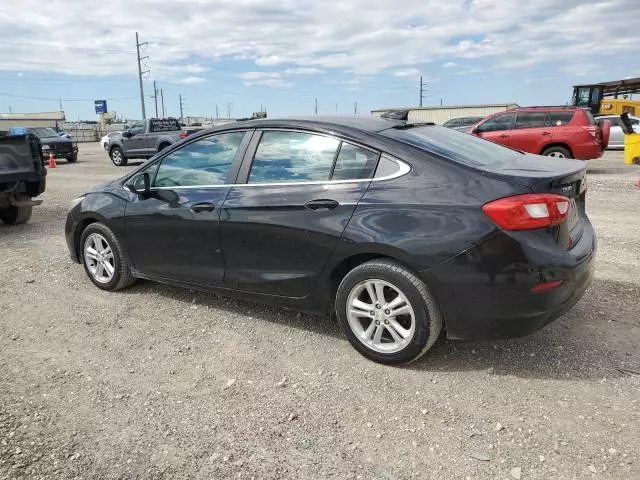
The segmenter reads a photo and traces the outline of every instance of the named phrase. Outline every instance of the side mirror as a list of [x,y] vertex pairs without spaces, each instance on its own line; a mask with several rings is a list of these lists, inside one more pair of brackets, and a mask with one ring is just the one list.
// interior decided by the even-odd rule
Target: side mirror
[[144,172],[140,177],[140,175],[133,178],[131,182],[126,185],[126,188],[133,193],[139,195],[148,195],[151,189],[150,184],[150,176],[148,172]]
[[131,132],[127,131],[124,131],[122,134],[123,137],[126,138],[130,138],[132,136]]

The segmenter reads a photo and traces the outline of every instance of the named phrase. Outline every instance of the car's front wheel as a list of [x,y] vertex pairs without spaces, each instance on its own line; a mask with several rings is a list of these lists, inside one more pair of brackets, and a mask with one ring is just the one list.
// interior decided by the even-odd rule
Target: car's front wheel
[[92,282],[99,288],[104,290],[113,291],[128,287],[135,282],[135,278],[131,272],[129,265],[129,260],[126,251],[109,228],[101,223],[93,223],[86,227],[82,234],[80,244],[81,249],[80,256],[86,272]]
[[336,298],[336,313],[341,329],[349,341],[362,355],[376,362],[393,365],[405,364],[416,360],[432,347],[441,333],[443,321],[439,307],[422,280],[401,264],[391,260],[382,259],[370,261],[356,267],[345,276],[338,288]]
[[110,153],[110,157],[114,165],[119,166],[126,166],[128,161],[123,152],[121,148],[117,147],[115,147],[111,149]]

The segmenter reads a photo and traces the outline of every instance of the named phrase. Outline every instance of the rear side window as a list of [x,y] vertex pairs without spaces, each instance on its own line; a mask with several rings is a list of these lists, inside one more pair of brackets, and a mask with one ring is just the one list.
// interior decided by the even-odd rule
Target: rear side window
[[[475,166],[494,166],[507,164],[515,159],[522,158],[522,153],[472,135],[465,134],[451,129],[434,126],[426,126],[407,129],[399,129],[393,128],[380,132],[381,134],[415,146],[427,151],[466,165]],[[375,176],[378,177],[378,171]]]
[[515,125],[515,129],[538,128],[546,127],[546,112],[518,112]]
[[331,180],[343,180],[364,179],[371,178],[378,162],[379,153],[371,151],[345,143],[342,143],[339,154],[336,161]]
[[563,126],[569,123],[573,117],[575,112],[573,111],[550,111],[549,114],[550,126]]
[[247,183],[301,182],[310,181],[325,181],[329,180],[337,151],[340,144],[338,139],[324,136],[298,132],[291,132],[265,131],[262,136],[256,151]]
[[590,125],[596,125],[595,117],[592,114],[589,110],[584,110],[584,113],[588,120]]

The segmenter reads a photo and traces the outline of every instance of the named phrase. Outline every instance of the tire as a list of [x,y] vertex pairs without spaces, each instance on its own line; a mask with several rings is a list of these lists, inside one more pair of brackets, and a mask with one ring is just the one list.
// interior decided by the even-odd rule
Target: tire
[[[354,348],[367,358],[376,362],[389,365],[401,365],[415,361],[428,351],[439,337],[443,326],[442,314],[435,300],[422,280],[400,263],[390,260],[372,260],[354,268],[345,276],[338,287],[335,304],[338,322],[343,333]],[[391,304],[403,295],[406,302],[400,302],[395,308],[405,310],[407,304],[412,314],[386,316],[394,309],[384,309],[384,304],[373,302],[366,285],[371,282],[382,286],[382,294],[385,302]],[[354,298],[372,306],[369,315],[354,315],[349,313]],[[393,327],[393,321],[403,329],[404,333]],[[381,333],[376,347],[375,340],[378,329]],[[360,309],[357,313],[362,313],[367,310]]]
[[[100,289],[110,291],[116,291],[131,286],[136,280],[131,271],[129,264],[129,258],[127,252],[110,229],[105,225],[101,223],[92,223],[86,227],[81,236],[79,257],[90,280]],[[103,259],[103,263],[109,263],[113,269],[112,275],[108,278],[107,272],[106,268],[99,269],[99,262],[88,257],[88,247],[92,247],[97,253],[104,254]],[[96,242],[102,243],[101,247],[108,247],[111,253],[110,256],[107,252],[106,248],[102,250],[96,248]],[[104,274],[102,277],[98,274],[101,270]]]
[[[16,206],[12,205],[6,208],[0,209],[0,220],[5,224],[11,225],[24,224],[28,222],[32,215],[33,206]],[[28,200],[29,197],[20,196],[17,200]]]
[[543,151],[542,155],[547,156],[558,158],[569,158],[569,159],[573,158],[571,153],[568,149],[558,146],[554,146],[556,147],[551,147]]
[[78,159],[78,155],[76,154],[72,155],[72,156],[67,158],[67,162],[70,163],[76,163]]
[[109,155],[114,165],[119,166],[126,166],[128,161],[120,147],[113,147],[110,151]]
[[158,152],[162,152],[162,151],[167,148],[172,144],[166,143],[164,143],[160,145],[158,149]]

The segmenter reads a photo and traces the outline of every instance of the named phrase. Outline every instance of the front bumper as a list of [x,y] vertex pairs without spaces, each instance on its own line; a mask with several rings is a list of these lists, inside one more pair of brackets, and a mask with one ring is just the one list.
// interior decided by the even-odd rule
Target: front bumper
[[[478,245],[431,270],[421,272],[422,277],[432,290],[439,303],[444,315],[448,338],[466,340],[517,337],[533,333],[564,314],[583,296],[592,278],[595,265],[596,243],[595,233],[589,221],[585,219],[582,237],[571,250],[563,251],[559,248],[549,248],[548,238],[528,232],[498,232]],[[530,289],[539,283],[561,280],[562,284],[554,289],[533,294]]]

